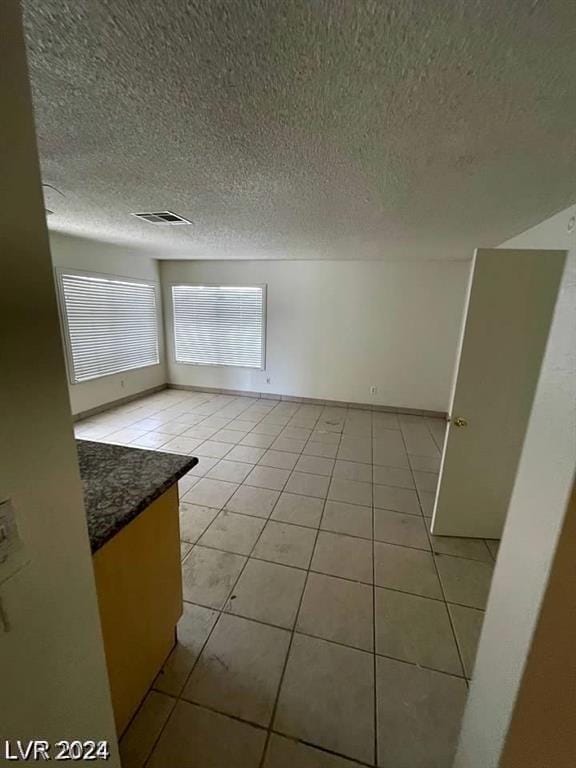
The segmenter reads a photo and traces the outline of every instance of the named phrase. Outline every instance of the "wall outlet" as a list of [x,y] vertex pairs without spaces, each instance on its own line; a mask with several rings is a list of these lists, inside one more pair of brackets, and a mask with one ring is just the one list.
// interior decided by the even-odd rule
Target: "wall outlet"
[[370,394],[372,395],[376,395],[378,390],[377,387],[378,386],[373,385],[371,386],[370,387]]
[[269,384],[271,384],[271,378],[269,377],[266,378],[266,383]]
[[121,388],[124,388],[125,386],[125,381],[126,380],[122,379],[121,378],[120,383]]

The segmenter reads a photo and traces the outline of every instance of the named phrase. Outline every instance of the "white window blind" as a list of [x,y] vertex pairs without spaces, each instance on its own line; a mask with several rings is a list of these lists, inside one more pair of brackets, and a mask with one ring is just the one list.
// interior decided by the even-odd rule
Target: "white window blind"
[[65,333],[71,380],[75,383],[159,363],[156,293],[154,284],[90,275],[61,273],[59,277]]
[[264,369],[264,337],[265,291],[263,287],[173,285],[172,289],[175,356],[177,362],[201,365],[235,366]]

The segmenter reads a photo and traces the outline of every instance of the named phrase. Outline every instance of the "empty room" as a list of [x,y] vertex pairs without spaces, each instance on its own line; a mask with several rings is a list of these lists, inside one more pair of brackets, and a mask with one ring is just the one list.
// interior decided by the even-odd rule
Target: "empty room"
[[169,2],[6,0],[0,9],[0,160],[2,301],[0,471],[0,764],[66,760],[135,768],[572,768],[576,763],[576,575],[574,571],[576,432],[576,8],[572,2],[305,0],[173,0]]

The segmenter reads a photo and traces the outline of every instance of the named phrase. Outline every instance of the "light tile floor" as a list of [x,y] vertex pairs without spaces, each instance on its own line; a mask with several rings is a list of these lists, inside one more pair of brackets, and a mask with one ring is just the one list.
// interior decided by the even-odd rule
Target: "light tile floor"
[[179,642],[120,744],[125,768],[165,766],[227,768],[280,768],[296,765],[308,768],[344,768],[362,765],[389,768],[448,768],[451,763],[497,551],[497,542],[431,536],[429,526],[445,424],[441,420],[344,408],[167,389],[77,423],[77,437],[199,456],[200,462],[180,483],[184,613],[178,629]]

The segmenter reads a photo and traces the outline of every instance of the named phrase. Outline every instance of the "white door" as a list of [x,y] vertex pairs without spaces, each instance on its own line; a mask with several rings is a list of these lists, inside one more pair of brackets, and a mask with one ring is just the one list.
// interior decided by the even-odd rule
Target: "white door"
[[475,255],[455,380],[431,532],[438,535],[490,538],[500,538],[515,478],[516,470],[555,304],[566,255],[566,251],[479,249]]

